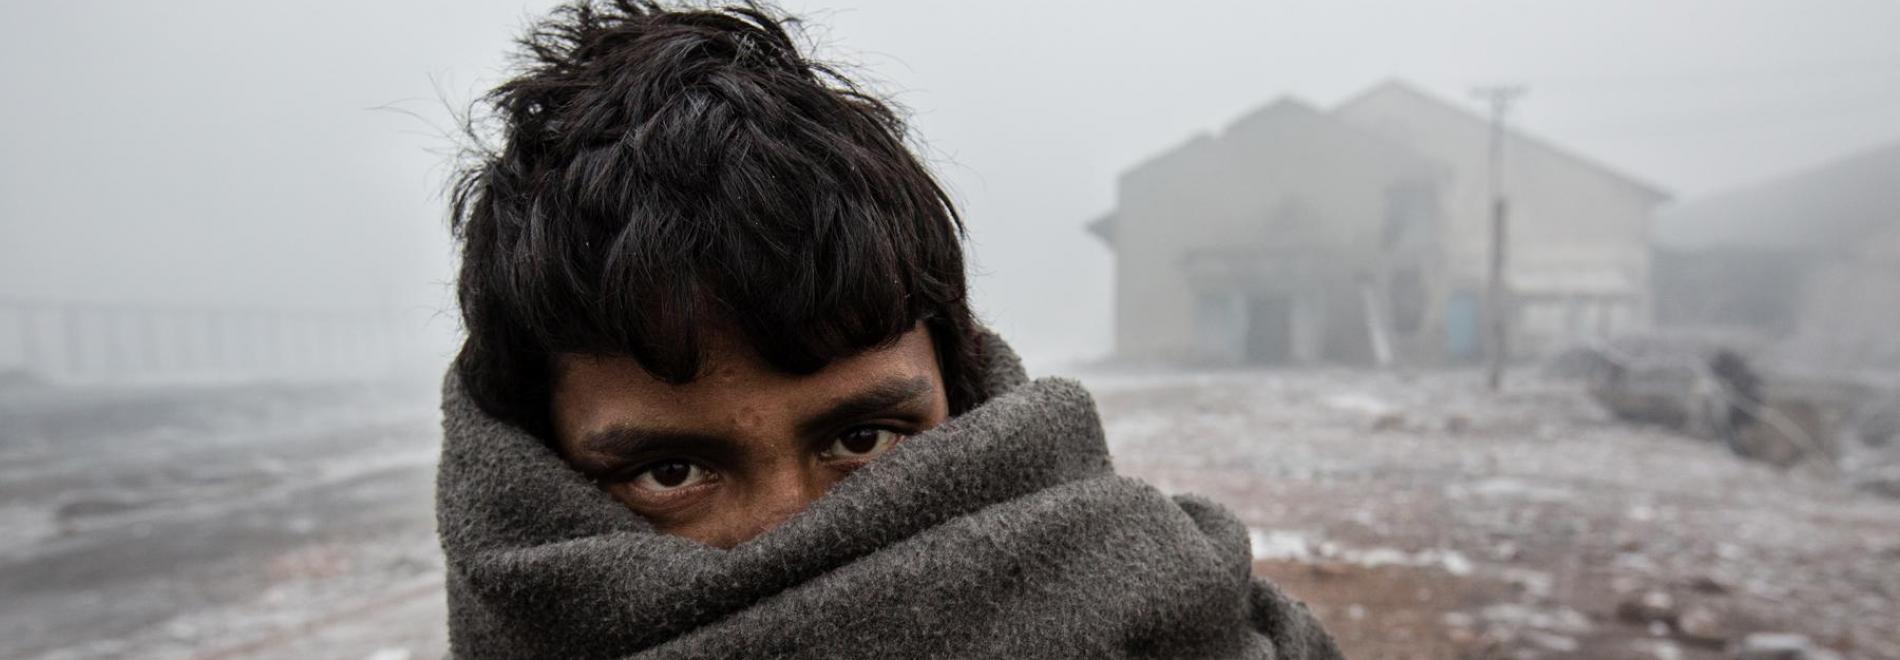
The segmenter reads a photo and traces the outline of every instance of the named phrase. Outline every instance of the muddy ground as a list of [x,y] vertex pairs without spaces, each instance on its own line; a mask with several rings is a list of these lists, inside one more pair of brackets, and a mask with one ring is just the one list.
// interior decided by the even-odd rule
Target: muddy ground
[[[1574,386],[1519,377],[1502,396],[1486,393],[1474,373],[1412,375],[1308,371],[1263,373],[1100,373],[1083,377],[1098,397],[1119,467],[1169,490],[1201,492],[1225,503],[1252,527],[1257,570],[1311,605],[1354,658],[1718,658],[1750,633],[1793,632],[1849,658],[1900,657],[1900,501],[1855,491],[1822,469],[1781,471],[1735,458],[1713,444],[1611,421]],[[437,658],[443,651],[440,557],[434,545],[430,493],[436,421],[426,384],[215,388],[176,392],[10,393],[0,401],[0,658]]]

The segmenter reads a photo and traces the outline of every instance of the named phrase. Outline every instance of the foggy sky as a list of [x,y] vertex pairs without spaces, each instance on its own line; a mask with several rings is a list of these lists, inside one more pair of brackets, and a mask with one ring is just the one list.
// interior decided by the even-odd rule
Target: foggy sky
[[[1516,126],[1686,198],[1795,170],[1900,137],[1900,3],[1876,1],[1641,0],[1141,3],[1081,1],[785,2],[809,20],[825,59],[846,62],[913,112],[913,127],[970,221],[978,311],[1036,363],[1101,355],[1110,340],[1110,257],[1080,226],[1112,208],[1117,174],[1137,162],[1287,93],[1326,106],[1389,78],[1403,78],[1462,104],[1471,85],[1516,81],[1532,89],[1511,117]],[[449,310],[450,255],[442,202],[449,119],[438,92],[461,104],[499,80],[510,40],[547,2],[117,2],[0,3],[0,297]]]

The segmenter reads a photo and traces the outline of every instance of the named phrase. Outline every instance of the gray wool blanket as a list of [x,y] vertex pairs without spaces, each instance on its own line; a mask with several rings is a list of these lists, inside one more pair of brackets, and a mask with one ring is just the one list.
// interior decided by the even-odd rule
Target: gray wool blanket
[[446,556],[450,639],[454,658],[1025,658],[1337,658],[1338,650],[1304,607],[1252,576],[1246,530],[1230,514],[1203,498],[1166,496],[1143,483],[1114,474],[1092,398],[1076,382],[1058,379],[1027,380],[1016,357],[992,336],[983,348],[993,399],[933,430],[908,439],[841,482],[799,515],[760,537],[726,551],[660,533],[568,466],[536,438],[482,414],[450,376],[444,391],[445,439],[438,477],[438,530]]

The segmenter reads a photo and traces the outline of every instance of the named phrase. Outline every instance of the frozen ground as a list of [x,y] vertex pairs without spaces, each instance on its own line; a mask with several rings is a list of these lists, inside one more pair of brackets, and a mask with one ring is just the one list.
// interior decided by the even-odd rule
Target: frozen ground
[[[1354,658],[1623,657],[1726,657],[1725,646],[1752,633],[1793,632],[1854,658],[1900,658],[1900,501],[1857,493],[1818,471],[1776,472],[1695,440],[1611,422],[1577,391],[1557,383],[1517,382],[1503,397],[1485,394],[1471,374],[1398,375],[1314,371],[1204,374],[1097,374],[1085,378],[1100,401],[1119,467],[1170,490],[1203,492],[1229,505],[1253,527],[1257,569],[1311,604]],[[0,402],[0,658],[439,658],[443,650],[440,562],[432,535],[430,484],[437,429],[427,387],[253,388],[160,396],[140,392]]]
[[1900,501],[1857,492],[1820,470],[1781,471],[1735,458],[1717,446],[1664,432],[1612,422],[1572,385],[1516,380],[1503,396],[1486,393],[1476,374],[1387,375],[1340,372],[1091,377],[1121,470],[1145,477],[1165,489],[1199,491],[1230,505],[1255,531],[1256,568],[1314,607],[1352,657],[1441,658],[1471,657],[1670,658],[1723,657],[1750,633],[1791,632],[1855,658],[1900,658]]
[[175,391],[0,392],[0,620],[0,658],[401,658],[400,647],[441,648],[440,559],[434,544],[430,487],[438,432],[427,385],[305,385],[214,386]]

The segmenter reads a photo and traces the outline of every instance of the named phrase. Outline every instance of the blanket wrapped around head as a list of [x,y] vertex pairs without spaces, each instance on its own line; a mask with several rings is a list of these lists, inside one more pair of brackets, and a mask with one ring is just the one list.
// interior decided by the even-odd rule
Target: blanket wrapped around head
[[565,463],[539,439],[481,413],[451,374],[444,389],[445,438],[437,485],[439,535],[446,555],[451,655],[466,660],[481,658],[1336,658],[1339,652],[1302,606],[1251,574],[1246,529],[1217,505],[1192,497],[1171,498],[1138,481],[1114,474],[1092,398],[1075,382],[1058,379],[1027,380],[1016,357],[993,335],[982,346],[991,399],[871,461],[780,527],[726,551],[659,532]]

